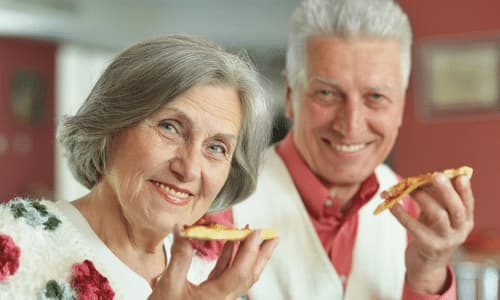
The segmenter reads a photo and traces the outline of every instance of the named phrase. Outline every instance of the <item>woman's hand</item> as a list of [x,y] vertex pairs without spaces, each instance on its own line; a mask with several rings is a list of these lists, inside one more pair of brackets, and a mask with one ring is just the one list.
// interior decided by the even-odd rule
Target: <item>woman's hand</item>
[[231,262],[234,242],[226,242],[223,249],[222,253],[207,280],[197,285],[193,284],[187,280],[187,275],[191,262],[193,251],[189,240],[182,238],[176,232],[174,235],[174,241],[171,252],[171,257],[168,266],[154,288],[149,300],[167,300],[180,299],[184,300],[193,299],[209,299],[218,300],[235,299],[240,296],[245,294],[248,290],[257,280],[271,256],[274,249],[278,243],[278,239],[263,241],[260,237],[260,232],[257,230],[247,237],[241,244],[232,262]]
[[406,280],[414,290],[429,294],[437,294],[442,292],[450,278],[447,273],[447,266],[454,250],[463,243],[473,227],[474,198],[469,180],[466,176],[459,176],[452,181],[442,174],[433,177],[432,184],[428,185],[413,193],[413,198],[418,204],[421,210],[419,218],[415,219],[406,213],[400,205],[394,206],[391,210],[394,215],[408,231],[412,238],[406,250]]

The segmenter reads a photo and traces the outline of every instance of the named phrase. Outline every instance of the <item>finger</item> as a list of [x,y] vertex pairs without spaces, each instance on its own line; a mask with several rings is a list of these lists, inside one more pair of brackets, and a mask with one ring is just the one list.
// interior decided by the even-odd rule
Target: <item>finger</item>
[[432,230],[404,211],[403,207],[398,204],[390,209],[392,213],[407,230],[411,237],[411,244],[417,252],[419,256],[427,261],[437,262],[441,263],[443,258],[447,259],[451,252],[448,239],[438,235]]
[[240,245],[237,252],[232,265],[217,279],[219,283],[219,289],[224,292],[237,294],[241,294],[248,290],[255,281],[253,270],[253,266],[255,263],[259,254],[260,248],[260,244],[263,242],[259,231],[257,230],[249,235]]
[[263,241],[261,237],[261,233],[260,230],[256,230],[250,234],[246,239],[242,241],[234,259],[233,264],[236,268],[250,269],[254,263],[256,259],[259,254],[260,246]]
[[441,205],[436,199],[436,197],[432,191],[428,189],[423,189],[413,194],[413,198],[415,202],[419,205],[420,209],[420,214],[418,220],[423,224],[436,232],[441,235],[447,234],[451,229],[451,225],[449,219],[448,213]]
[[423,241],[433,238],[437,235],[426,226],[421,223],[416,219],[406,212],[400,204],[395,204],[390,210],[394,216],[406,229],[411,236],[415,242],[420,243]]
[[158,284],[173,290],[181,290],[186,281],[188,272],[191,262],[193,253],[193,249],[190,242],[186,239],[179,236],[179,230],[177,224],[174,230],[174,241],[171,250],[171,256],[167,268],[164,272],[159,281]]
[[257,258],[256,262],[254,265],[254,272],[256,273],[257,277],[259,277],[272,255],[279,242],[279,238],[275,238],[273,239],[264,241],[260,247],[260,254]]
[[231,262],[233,251],[235,245],[234,242],[228,241],[224,244],[223,249],[221,255],[220,255],[214,268],[211,272],[208,277],[208,280],[210,280],[218,277],[227,269]]
[[463,176],[458,176],[454,181],[454,185],[464,204],[466,212],[467,219],[471,220],[473,219],[474,209],[474,198],[472,190],[471,185],[470,179],[466,176],[462,175]]
[[465,205],[462,200],[460,196],[455,189],[450,180],[444,174],[438,173],[433,178],[432,183],[435,187],[439,198],[443,206],[446,210],[449,216],[449,222],[453,228],[461,228],[465,223],[467,219],[467,214]]

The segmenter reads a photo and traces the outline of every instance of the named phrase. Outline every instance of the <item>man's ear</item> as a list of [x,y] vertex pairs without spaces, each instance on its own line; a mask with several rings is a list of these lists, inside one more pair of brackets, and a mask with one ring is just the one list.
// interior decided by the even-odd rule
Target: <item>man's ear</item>
[[285,115],[289,120],[293,120],[294,117],[293,112],[293,100],[292,89],[289,82],[286,72],[285,73],[284,71],[283,76],[285,87]]

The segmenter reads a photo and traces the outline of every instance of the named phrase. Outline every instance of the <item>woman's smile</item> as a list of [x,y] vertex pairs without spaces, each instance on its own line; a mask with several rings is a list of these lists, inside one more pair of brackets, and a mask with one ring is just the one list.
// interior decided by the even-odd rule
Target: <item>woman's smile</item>
[[193,194],[186,190],[181,189],[168,184],[157,181],[151,180],[155,188],[163,197],[166,201],[172,204],[180,206],[184,206],[188,204],[191,199],[193,198]]

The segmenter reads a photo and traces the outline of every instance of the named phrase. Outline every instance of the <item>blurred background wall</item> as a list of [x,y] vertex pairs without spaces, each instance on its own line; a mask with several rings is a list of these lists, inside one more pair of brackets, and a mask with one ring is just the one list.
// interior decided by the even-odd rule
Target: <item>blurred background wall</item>
[[[17,195],[41,195],[56,199],[73,199],[85,193],[85,189],[73,180],[54,142],[55,124],[66,114],[72,114],[84,100],[102,70],[117,52],[137,41],[164,34],[185,33],[201,35],[217,42],[232,50],[245,49],[267,79],[266,84],[273,96],[278,110],[283,106],[283,87],[281,79],[290,13],[300,0],[140,0],[0,0],[0,200],[6,200]],[[467,164],[475,168],[473,184],[476,195],[476,230],[500,230],[497,213],[500,209],[500,160],[497,155],[500,151],[500,78],[499,74],[500,2],[496,0],[456,1],[400,0],[401,5],[407,10],[415,30],[414,64],[403,125],[398,142],[389,162],[405,176]],[[478,83],[487,82],[490,97],[496,87],[496,98],[486,99],[487,105],[476,105],[483,96],[474,94],[472,83],[483,68],[473,65],[468,78],[458,87],[471,93],[457,100],[456,95],[443,93],[435,97],[436,84],[449,80],[446,71],[438,72],[427,65],[432,57],[447,56],[468,57],[460,51],[472,43],[480,48],[483,42],[489,50],[488,62],[496,62],[495,69],[488,65],[489,75]],[[481,61],[476,54],[471,59]],[[448,106],[441,103],[453,103]]]
[[37,41],[12,37],[0,37],[0,166],[0,199],[5,200],[13,196],[17,192],[23,192],[34,194],[52,195],[54,184],[54,139],[55,93],[56,44],[49,41]]
[[[500,220],[498,216],[500,209],[500,19],[500,1],[496,0],[459,1],[453,0],[432,1],[428,0],[400,0],[402,7],[407,10],[414,29],[414,43],[412,79],[407,95],[406,109],[403,124],[393,156],[393,163],[403,176],[464,165],[472,166],[475,171],[472,181],[476,201],[475,210],[475,227],[477,232],[490,230],[500,232]],[[458,61],[452,60],[449,64],[443,63],[450,71],[444,70],[442,74],[428,70],[428,60],[444,54],[450,57],[456,57]],[[439,90],[431,85],[436,83],[449,84],[453,90],[443,94],[448,98],[439,95],[434,95],[428,90]],[[446,77],[449,81],[432,78],[437,75]],[[448,108],[442,103],[455,99]],[[428,49],[434,49],[434,56],[429,57]],[[431,103],[428,98],[433,98],[439,103]],[[463,78],[452,78],[459,74]],[[459,96],[452,92],[459,91]],[[493,53],[488,55],[490,48]]]

